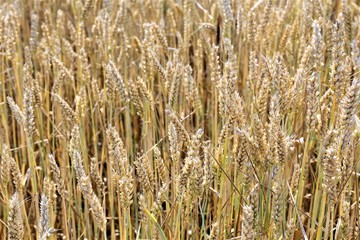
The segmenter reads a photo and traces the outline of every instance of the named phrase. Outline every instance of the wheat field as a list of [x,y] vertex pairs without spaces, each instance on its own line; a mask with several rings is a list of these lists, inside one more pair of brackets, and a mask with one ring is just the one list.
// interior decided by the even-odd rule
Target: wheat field
[[59,0],[0,0],[0,239],[16,240],[91,239],[109,240],[122,239],[243,239],[305,239],[345,239],[360,239],[360,148],[359,90],[360,50],[360,2],[353,0]]

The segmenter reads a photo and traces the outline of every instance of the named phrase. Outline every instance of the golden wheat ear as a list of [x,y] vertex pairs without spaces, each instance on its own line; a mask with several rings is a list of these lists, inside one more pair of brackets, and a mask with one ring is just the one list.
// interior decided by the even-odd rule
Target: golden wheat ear
[[85,175],[84,175],[79,178],[78,183],[78,187],[86,200],[87,200],[91,208],[90,208],[94,221],[95,225],[96,225],[102,230],[100,231],[105,231],[106,225],[106,218],[104,210],[101,204],[99,199],[94,192],[92,188],[91,182],[89,177]]
[[9,211],[7,224],[8,226],[8,240],[19,240],[23,239],[24,235],[25,228],[24,228],[22,216],[21,212],[19,194],[15,192],[12,197],[9,204]]
[[8,183],[11,179],[10,178],[11,167],[10,163],[11,159],[10,152],[6,144],[3,144],[2,149],[0,163],[0,173],[1,185],[6,188],[6,187]]
[[40,218],[38,230],[39,232],[39,239],[44,240],[48,239],[52,234],[54,232],[54,228],[50,228],[50,219],[49,204],[49,200],[47,196],[46,196],[43,192],[41,196],[40,207]]

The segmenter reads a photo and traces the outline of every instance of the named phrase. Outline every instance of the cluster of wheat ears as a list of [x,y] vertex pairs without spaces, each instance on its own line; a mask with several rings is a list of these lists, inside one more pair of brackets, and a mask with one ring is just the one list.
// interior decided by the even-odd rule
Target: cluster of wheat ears
[[234,239],[360,239],[360,170],[359,163],[360,121],[358,117],[360,54],[360,1],[345,0],[73,0],[0,0],[0,239],[7,239]]

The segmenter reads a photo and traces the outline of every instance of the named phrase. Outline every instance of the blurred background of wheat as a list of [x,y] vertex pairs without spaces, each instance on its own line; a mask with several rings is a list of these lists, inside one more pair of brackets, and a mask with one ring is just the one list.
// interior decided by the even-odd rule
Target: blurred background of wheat
[[360,121],[358,117],[360,52],[359,1],[299,0],[128,0],[0,0],[0,239],[7,239],[322,239],[360,239],[359,160],[359,132]]

